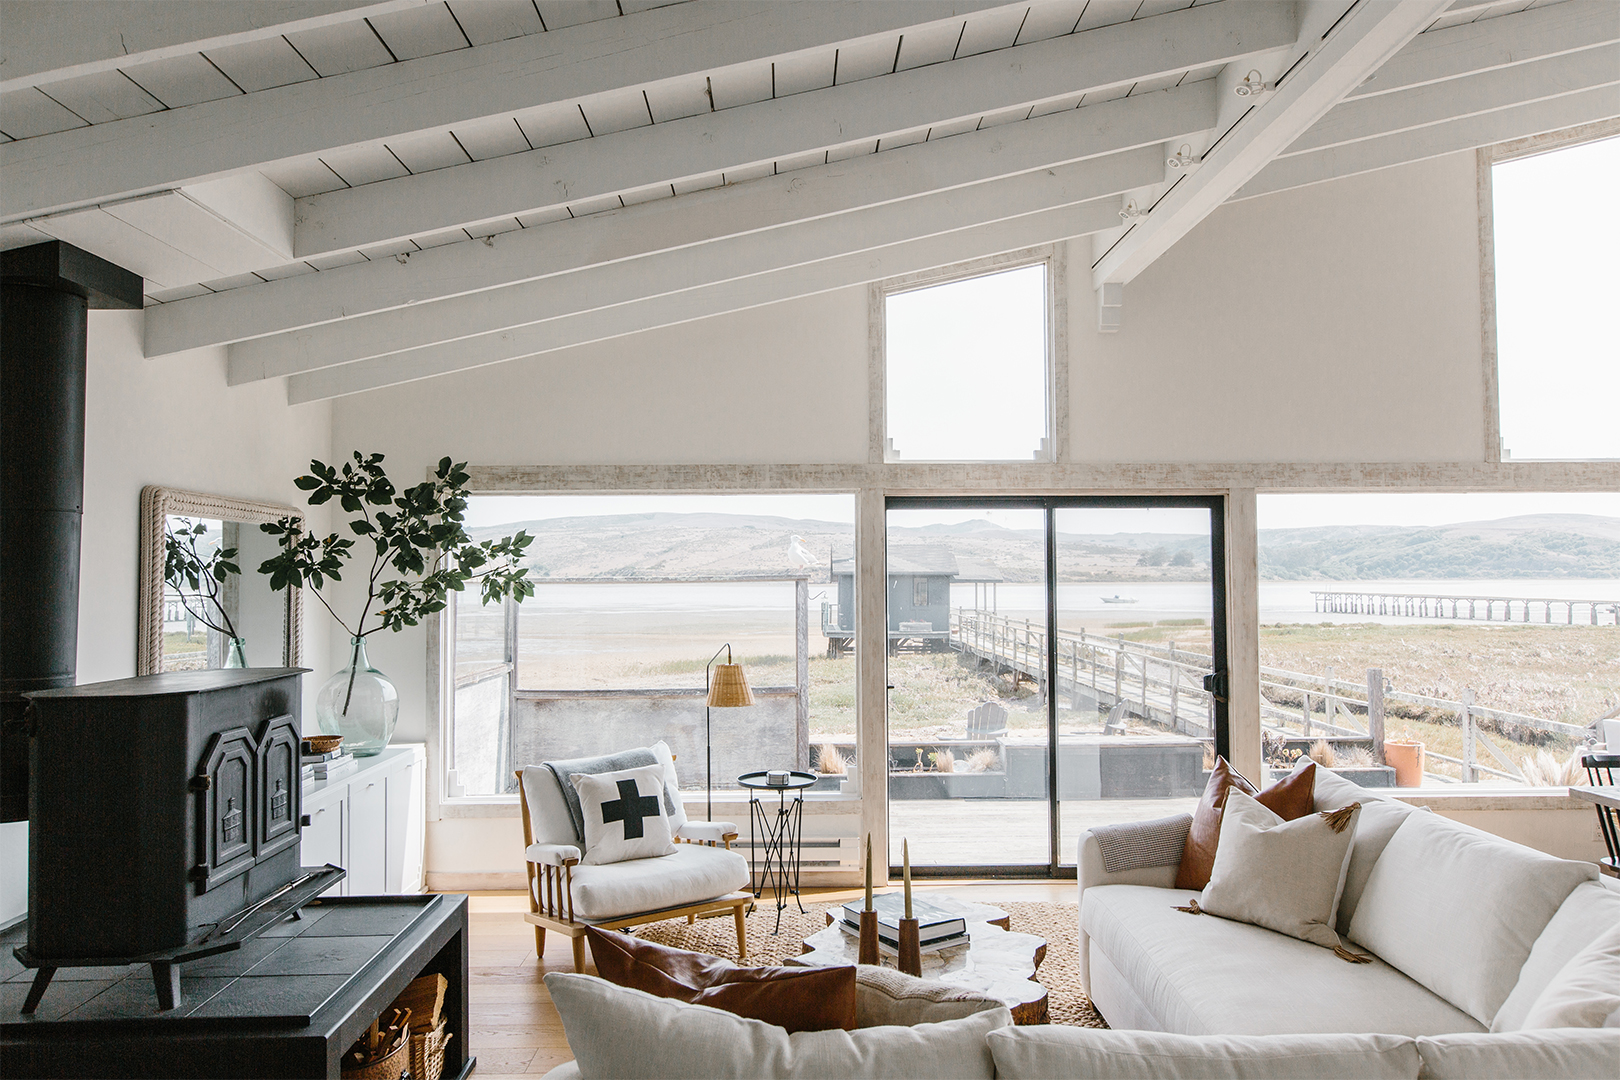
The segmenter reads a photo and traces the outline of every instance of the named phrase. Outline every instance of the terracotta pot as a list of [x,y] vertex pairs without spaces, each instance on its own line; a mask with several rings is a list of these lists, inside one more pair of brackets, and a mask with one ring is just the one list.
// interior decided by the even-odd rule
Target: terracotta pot
[[1396,787],[1421,787],[1424,769],[1425,747],[1421,742],[1385,742],[1384,749],[1386,763],[1394,768]]

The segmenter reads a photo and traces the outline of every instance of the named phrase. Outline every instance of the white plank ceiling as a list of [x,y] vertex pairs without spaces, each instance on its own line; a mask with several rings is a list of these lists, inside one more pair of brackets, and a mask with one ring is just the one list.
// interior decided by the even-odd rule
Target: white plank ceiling
[[[320,4],[173,0],[142,26],[76,26],[74,6],[0,2],[10,53],[44,58],[0,78],[0,248],[58,237],[122,264],[147,278],[147,355],[226,344],[232,383],[285,378],[293,402],[347,394],[1037,244],[1091,235],[1097,288],[1124,286],[1220,203],[1575,125],[1620,126],[1620,5],[1610,0],[1302,0],[957,0],[324,0]],[[1234,92],[1246,76],[1276,88],[1248,98]],[[1129,198],[1150,213],[1122,226],[1119,208]],[[1185,170],[1165,164],[1177,152],[1202,161]]]

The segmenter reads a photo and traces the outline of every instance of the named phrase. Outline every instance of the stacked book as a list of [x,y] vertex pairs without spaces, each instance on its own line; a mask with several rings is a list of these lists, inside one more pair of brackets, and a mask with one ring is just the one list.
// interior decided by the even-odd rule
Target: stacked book
[[301,774],[304,781],[319,781],[338,779],[358,769],[358,763],[352,754],[345,751],[337,750],[321,754],[306,753],[301,756]]
[[[914,897],[912,907],[914,916],[918,922],[919,951],[929,952],[968,942],[966,921],[923,899]],[[904,914],[904,898],[901,893],[892,892],[874,896],[872,905],[877,914],[879,945],[881,951],[892,954],[898,951],[899,921]],[[865,905],[864,899],[856,899],[842,906],[839,926],[848,934],[859,937],[861,912]]]

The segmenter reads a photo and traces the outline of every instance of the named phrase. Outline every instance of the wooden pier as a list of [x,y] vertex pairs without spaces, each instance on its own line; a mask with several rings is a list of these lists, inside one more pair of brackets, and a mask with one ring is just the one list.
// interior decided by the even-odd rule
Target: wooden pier
[[[1545,624],[1553,623],[1555,610],[1565,617],[1560,621],[1574,626],[1578,611],[1584,611],[1591,625],[1620,625],[1620,600],[1540,598],[1330,590],[1313,591],[1316,612],[1493,621],[1516,622],[1530,623],[1533,612],[1541,612]],[[1520,618],[1513,619],[1516,610]]]

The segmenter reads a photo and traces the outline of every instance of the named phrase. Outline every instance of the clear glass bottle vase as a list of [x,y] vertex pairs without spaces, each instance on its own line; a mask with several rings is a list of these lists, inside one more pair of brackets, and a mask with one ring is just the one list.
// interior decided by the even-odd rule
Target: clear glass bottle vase
[[223,666],[227,669],[244,669],[248,667],[245,655],[245,639],[238,637],[228,638],[225,661]]
[[342,749],[360,757],[375,755],[387,746],[397,723],[399,705],[398,690],[388,678],[370,665],[363,638],[352,638],[350,664],[333,675],[319,690],[316,699],[316,716],[321,733],[343,735]]

